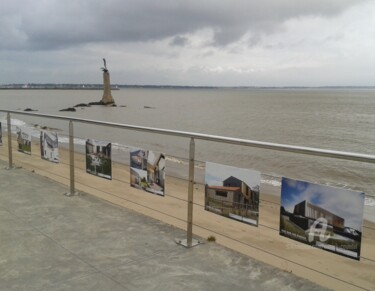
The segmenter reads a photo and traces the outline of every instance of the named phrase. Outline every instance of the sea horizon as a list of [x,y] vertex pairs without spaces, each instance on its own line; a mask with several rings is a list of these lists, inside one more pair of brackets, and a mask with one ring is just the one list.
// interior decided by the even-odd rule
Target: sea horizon
[[[375,89],[375,85],[365,85],[361,86],[355,85],[330,85],[308,86],[289,85],[283,86],[258,86],[256,85],[252,86],[248,85],[230,86],[221,86],[199,85],[184,85],[162,84],[125,84],[115,83],[111,85],[111,89],[124,88],[151,88],[156,89],[158,88],[165,89],[169,88],[174,89],[180,89],[178,88],[187,89]],[[49,89],[60,90],[65,88],[78,89],[85,89],[89,90],[94,89],[103,89],[103,83],[38,83],[30,82],[32,83],[18,83],[0,84],[0,90],[13,89],[17,90],[38,89]]]

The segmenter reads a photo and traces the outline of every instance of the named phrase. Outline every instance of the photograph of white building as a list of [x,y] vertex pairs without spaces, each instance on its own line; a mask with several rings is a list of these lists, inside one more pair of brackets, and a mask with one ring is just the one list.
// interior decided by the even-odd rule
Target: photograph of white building
[[141,189],[147,192],[163,196],[165,195],[165,170],[166,162],[165,155],[161,153],[156,153],[152,151],[135,148],[130,153],[130,165],[131,171],[130,182],[131,186],[136,188]]
[[41,158],[52,162],[58,163],[59,161],[58,137],[58,136],[56,132],[51,132],[42,130],[40,134],[40,142]]

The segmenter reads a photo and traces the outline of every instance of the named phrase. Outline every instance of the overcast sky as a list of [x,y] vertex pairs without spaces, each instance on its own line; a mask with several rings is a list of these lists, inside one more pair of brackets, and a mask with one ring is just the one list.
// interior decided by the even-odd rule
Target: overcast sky
[[256,186],[260,187],[261,177],[261,173],[257,171],[250,169],[245,169],[224,165],[210,162],[206,162],[205,179],[205,184],[208,184],[210,186],[223,186],[223,181],[232,176],[246,183],[250,187],[252,188]]
[[211,86],[278,86],[375,85],[375,0],[187,0],[24,0],[0,0],[0,84],[33,82],[40,83],[102,83],[101,67],[105,56],[113,84],[135,84]]

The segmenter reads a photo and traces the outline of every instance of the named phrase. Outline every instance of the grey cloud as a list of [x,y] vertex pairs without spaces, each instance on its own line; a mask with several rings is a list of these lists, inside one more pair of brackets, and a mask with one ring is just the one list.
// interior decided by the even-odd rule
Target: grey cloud
[[170,44],[173,46],[185,46],[188,42],[189,41],[187,37],[183,37],[179,35],[175,37],[174,37]]
[[270,0],[256,1],[242,0],[220,1],[199,1],[195,0],[187,1],[115,0],[111,1],[85,0],[70,0],[62,1],[56,0],[44,1],[16,0],[9,4],[4,4],[3,14],[8,16],[8,21],[1,21],[0,37],[8,39],[0,44],[0,49],[25,49],[29,48],[40,49],[53,49],[95,42],[127,42],[160,40],[169,37],[175,37],[171,44],[174,45],[183,43],[182,35],[206,28],[212,29],[214,33],[214,40],[213,45],[221,46],[236,41],[246,33],[250,32],[256,35],[260,33],[268,33],[278,29],[283,21],[292,18],[308,15],[320,15],[329,17],[337,14],[349,6],[360,2],[360,0],[318,0],[312,1],[290,0]]

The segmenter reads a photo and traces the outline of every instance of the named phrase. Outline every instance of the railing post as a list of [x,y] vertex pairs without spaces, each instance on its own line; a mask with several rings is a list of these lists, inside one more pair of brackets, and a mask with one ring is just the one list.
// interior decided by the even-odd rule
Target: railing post
[[193,220],[193,205],[194,183],[194,174],[195,152],[195,143],[194,138],[190,138],[189,155],[189,175],[188,180],[189,178],[188,191],[188,198],[187,221],[187,239],[185,240],[179,241],[179,243],[188,248],[198,245],[200,242],[197,240],[193,240],[192,236]]
[[194,138],[190,138],[189,163],[189,177],[188,194],[188,198],[187,229],[187,246],[190,247],[192,246],[192,237],[193,215],[193,202],[194,180],[194,175],[195,153],[195,143]]
[[74,170],[75,172],[74,161],[74,134],[73,123],[71,119],[69,122],[69,153],[70,163],[69,161],[70,169],[70,192],[65,194],[68,196],[72,196],[77,194],[75,191],[75,175]]
[[11,113],[7,112],[7,125],[8,143],[8,160],[9,162],[8,169],[12,169],[13,167],[12,150],[12,140],[11,123],[11,119],[10,114]]

